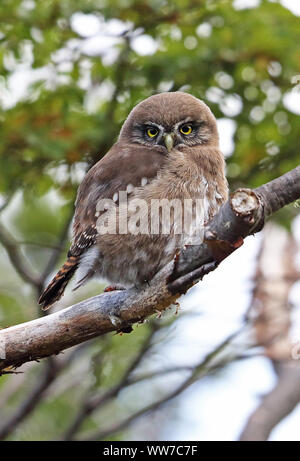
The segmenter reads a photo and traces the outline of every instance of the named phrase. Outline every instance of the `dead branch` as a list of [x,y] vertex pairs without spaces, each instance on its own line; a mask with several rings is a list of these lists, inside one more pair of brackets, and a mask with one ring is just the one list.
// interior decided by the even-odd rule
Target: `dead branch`
[[299,403],[300,399],[300,369],[298,361],[283,361],[278,364],[278,380],[276,386],[267,395],[263,397],[262,401],[258,407],[250,417],[240,437],[240,441],[267,441],[273,428],[281,422],[286,416],[290,414]]

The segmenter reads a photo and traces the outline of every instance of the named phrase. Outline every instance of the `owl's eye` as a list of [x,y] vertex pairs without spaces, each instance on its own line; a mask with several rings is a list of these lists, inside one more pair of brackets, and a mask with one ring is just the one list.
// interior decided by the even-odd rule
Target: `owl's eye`
[[180,127],[180,132],[185,135],[187,135],[191,134],[193,129],[192,126],[193,125],[187,124],[184,125]]
[[154,127],[149,128],[147,129],[147,133],[148,137],[153,138],[157,136],[158,134],[158,129]]

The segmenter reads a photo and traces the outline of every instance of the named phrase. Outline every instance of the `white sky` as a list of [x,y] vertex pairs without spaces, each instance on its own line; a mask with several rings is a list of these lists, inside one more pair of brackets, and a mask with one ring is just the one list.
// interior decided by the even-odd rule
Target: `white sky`
[[[259,0],[234,0],[233,4],[236,9],[254,8],[258,6],[262,2]],[[280,2],[283,6],[287,8],[295,15],[300,16],[300,1],[298,0],[280,0]]]
[[289,9],[295,15],[300,16],[300,1],[298,0],[280,0],[280,3],[285,7]]

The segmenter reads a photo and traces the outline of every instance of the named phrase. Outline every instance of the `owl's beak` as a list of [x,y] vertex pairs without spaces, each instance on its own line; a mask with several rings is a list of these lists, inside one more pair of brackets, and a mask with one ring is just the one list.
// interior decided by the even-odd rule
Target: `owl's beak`
[[173,134],[171,133],[167,133],[163,135],[164,141],[164,143],[169,153],[171,151],[174,145],[174,141]]

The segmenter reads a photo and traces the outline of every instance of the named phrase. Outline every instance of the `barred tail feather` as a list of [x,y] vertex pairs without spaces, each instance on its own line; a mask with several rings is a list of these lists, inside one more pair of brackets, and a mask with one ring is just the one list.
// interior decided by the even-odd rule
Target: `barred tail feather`
[[68,283],[74,274],[78,266],[79,262],[79,258],[75,256],[69,256],[66,262],[52,280],[44,291],[40,297],[38,302],[42,305],[43,310],[47,310],[50,306],[61,298]]

